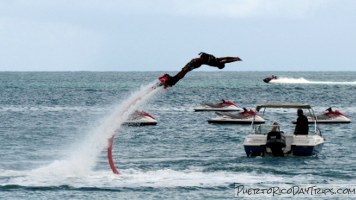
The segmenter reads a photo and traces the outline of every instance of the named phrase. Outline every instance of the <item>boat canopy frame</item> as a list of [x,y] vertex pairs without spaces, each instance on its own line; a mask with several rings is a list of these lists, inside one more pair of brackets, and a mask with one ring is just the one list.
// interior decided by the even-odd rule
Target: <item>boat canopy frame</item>
[[306,104],[260,104],[256,106],[256,111],[258,112],[263,108],[292,108],[299,109],[297,108],[304,109],[312,109],[312,107],[310,105]]
[[[317,120],[317,116],[316,116],[314,111],[310,105],[308,104],[258,104],[260,105],[256,105],[256,112],[260,112],[261,109],[263,109],[263,113],[265,112],[266,108],[276,108],[295,109],[307,109],[314,120],[314,133],[321,136],[321,132],[319,126],[318,128]],[[255,125],[254,120],[255,122],[255,117],[252,122],[251,127],[255,128],[254,127]]]

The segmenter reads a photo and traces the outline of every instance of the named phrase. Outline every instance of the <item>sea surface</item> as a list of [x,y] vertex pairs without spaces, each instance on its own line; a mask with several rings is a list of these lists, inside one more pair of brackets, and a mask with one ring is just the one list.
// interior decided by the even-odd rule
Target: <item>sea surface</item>
[[[0,199],[183,199],[218,199],[249,198],[262,199],[280,197],[297,197],[322,199],[329,198],[349,199],[356,198],[356,155],[355,151],[356,135],[356,72],[237,72],[220,71],[216,72],[191,72],[173,87],[165,90],[160,88],[145,99],[145,88],[150,87],[163,72],[0,72]],[[222,99],[231,100],[241,107],[254,109],[257,104],[270,103],[306,103],[312,105],[318,115],[331,106],[345,114],[353,121],[349,124],[320,124],[321,132],[326,141],[320,155],[309,157],[262,157],[250,158],[246,156],[243,146],[244,137],[252,131],[251,125],[220,125],[207,123],[208,119],[216,116],[215,112],[194,112],[194,108],[202,102],[218,102]],[[134,109],[143,110],[154,116],[158,121],[157,126],[128,127],[120,125],[123,116],[128,114],[123,109],[134,98],[139,99]],[[284,111],[287,117],[274,113],[268,114],[268,109],[263,115],[270,120],[279,122],[283,129],[294,125],[290,122],[296,118],[296,111]],[[113,156],[120,175],[113,174],[107,162],[107,141],[111,134],[115,134]],[[279,82],[265,84],[262,79],[273,74],[281,78]],[[323,192],[318,194],[302,193],[301,189],[309,188]],[[284,190],[283,194],[273,194],[277,189]]]

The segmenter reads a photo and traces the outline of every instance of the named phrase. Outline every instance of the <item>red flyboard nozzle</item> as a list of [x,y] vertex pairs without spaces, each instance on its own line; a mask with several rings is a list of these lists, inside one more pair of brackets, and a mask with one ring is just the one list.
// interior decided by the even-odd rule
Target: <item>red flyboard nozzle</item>
[[112,156],[112,149],[114,137],[116,135],[114,135],[109,139],[109,143],[108,150],[107,152],[109,165],[112,170],[114,174],[120,174],[118,170],[115,166]]
[[164,89],[168,88],[170,86],[165,83],[172,77],[168,74],[164,74],[164,75],[158,78],[161,83],[162,86],[163,84]]
[[170,77],[168,74],[164,74],[164,75],[158,78],[160,82],[162,82],[163,83],[167,81]]

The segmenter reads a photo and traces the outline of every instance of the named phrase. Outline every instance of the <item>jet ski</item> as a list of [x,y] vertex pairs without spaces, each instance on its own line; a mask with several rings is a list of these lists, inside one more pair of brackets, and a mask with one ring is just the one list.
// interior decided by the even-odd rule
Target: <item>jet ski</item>
[[209,123],[231,124],[251,124],[253,120],[255,124],[260,124],[265,123],[265,121],[261,116],[257,115],[257,113],[251,109],[249,110],[243,107],[244,111],[238,113],[226,112],[216,112],[219,116],[208,120]]
[[263,80],[265,83],[269,83],[271,80],[275,80],[279,78],[278,77],[274,75],[272,75],[272,76],[264,78]]
[[[317,116],[317,119],[318,123],[350,123],[351,121],[351,120],[338,110],[332,110],[331,106],[330,108],[329,108],[325,110],[326,112],[322,114]],[[310,123],[310,120],[309,121]]]
[[157,124],[157,120],[151,115],[146,112],[142,111],[135,111],[129,118],[126,122],[123,123],[123,125],[134,126],[140,126],[151,125],[155,125]]
[[202,111],[239,111],[240,109],[236,104],[231,101],[227,100],[223,100],[219,103],[202,103],[201,106],[195,108],[193,109],[197,112]]
[[[317,115],[317,121],[319,124],[322,123],[351,123],[351,120],[345,115],[338,110],[332,110],[331,106],[330,108],[326,109],[324,113],[319,115]],[[314,118],[310,116],[308,116],[308,123],[314,123]],[[293,121],[294,125],[296,122],[297,121]]]

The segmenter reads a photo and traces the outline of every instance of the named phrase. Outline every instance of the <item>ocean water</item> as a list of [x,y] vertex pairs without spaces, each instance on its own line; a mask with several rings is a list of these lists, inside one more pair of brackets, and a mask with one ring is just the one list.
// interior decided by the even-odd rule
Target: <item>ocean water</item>
[[[306,198],[336,198],[345,199],[356,198],[355,190],[356,176],[356,154],[354,150],[356,139],[356,72],[191,72],[175,86],[166,90],[160,88],[154,91],[147,90],[163,72],[0,72],[0,199],[191,199],[274,198],[272,193],[260,194],[242,194],[238,189],[291,189],[295,190],[313,186],[315,190],[320,189],[325,192],[321,194],[303,194],[297,191],[294,195]],[[223,99],[232,100],[241,107],[254,108],[256,104],[269,103],[310,103],[318,114],[331,106],[345,114],[354,122],[349,124],[321,124],[320,128],[326,140],[321,155],[310,157],[287,157],[279,158],[267,157],[247,158],[243,146],[244,137],[252,131],[250,125],[224,125],[208,124],[207,120],[217,115],[213,112],[194,112],[194,108],[202,102],[217,102]],[[144,110],[158,119],[158,126],[126,127],[119,125],[133,109]],[[113,149],[113,157],[121,175],[112,174],[107,161],[107,140],[112,134],[116,134]],[[272,74],[278,75],[281,79],[271,84],[264,83],[262,79]],[[291,111],[290,117],[278,119],[281,124],[292,125],[290,120],[297,116]],[[341,187],[343,194],[330,194]],[[135,107],[126,108],[134,100]],[[273,114],[272,121],[279,115]],[[290,192],[286,197],[294,197]]]

